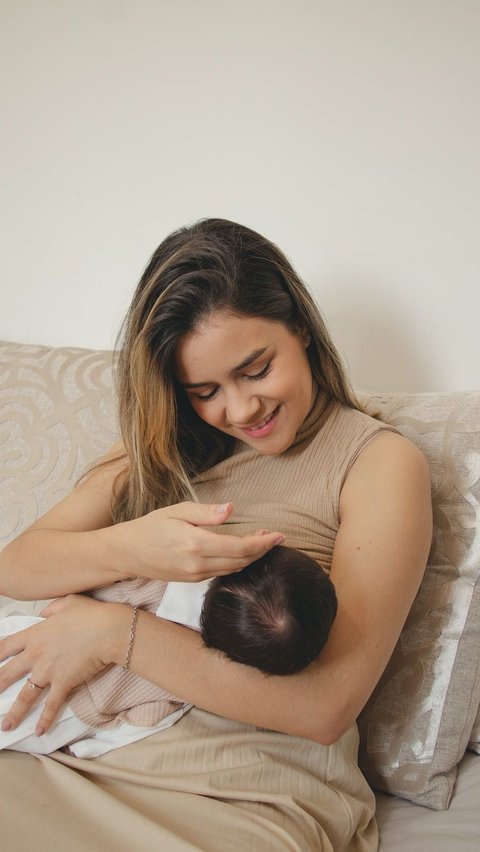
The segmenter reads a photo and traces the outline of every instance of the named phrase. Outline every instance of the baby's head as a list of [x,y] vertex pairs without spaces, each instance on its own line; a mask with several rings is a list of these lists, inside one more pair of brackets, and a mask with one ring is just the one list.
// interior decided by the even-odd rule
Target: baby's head
[[219,650],[234,661],[253,666],[269,674],[291,674],[305,668],[317,657],[327,638],[336,614],[337,604],[334,586],[322,568],[312,559],[299,551],[279,545],[241,571],[214,579],[210,584],[203,602],[200,625],[205,646]]

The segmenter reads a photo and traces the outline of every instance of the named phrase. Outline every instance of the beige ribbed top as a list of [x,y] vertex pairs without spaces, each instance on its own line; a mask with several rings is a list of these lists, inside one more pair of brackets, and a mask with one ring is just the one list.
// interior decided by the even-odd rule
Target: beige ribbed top
[[381,431],[396,431],[393,427],[382,423],[363,413],[334,401],[327,402],[324,396],[320,394],[290,448],[279,456],[267,456],[244,444],[237,443],[232,456],[204,472],[193,481],[199,502],[218,503],[234,501],[234,515],[223,527],[215,527],[216,532],[243,535],[255,532],[259,528],[278,530],[286,535],[286,545],[300,550],[314,558],[329,573],[331,565],[334,543],[339,524],[339,505],[341,489],[350,468],[363,448]]
[[[196,477],[193,483],[198,501],[206,503],[234,502],[233,517],[221,527],[211,528],[219,533],[246,535],[262,528],[281,531],[286,535],[286,545],[300,550],[314,558],[326,571],[330,571],[335,539],[339,524],[339,502],[341,489],[349,470],[363,448],[380,432],[397,430],[363,413],[328,399],[320,392],[311,410],[288,450],[278,456],[267,456],[240,442],[235,445],[233,455]],[[152,726],[179,707],[178,699],[130,672],[124,673],[120,667],[111,666],[74,690],[68,701],[74,713],[88,724],[97,727],[114,727],[123,721],[140,726]],[[167,584],[157,581],[135,580],[122,582],[95,592],[94,597],[102,600],[128,602],[155,613]]]

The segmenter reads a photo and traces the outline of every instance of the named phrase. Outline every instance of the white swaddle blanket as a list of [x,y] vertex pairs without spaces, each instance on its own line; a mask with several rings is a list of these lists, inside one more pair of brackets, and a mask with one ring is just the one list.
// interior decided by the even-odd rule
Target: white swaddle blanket
[[[46,754],[68,745],[70,752],[79,757],[86,758],[97,757],[121,746],[137,741],[172,725],[191,708],[192,704],[186,704],[154,726],[147,728],[121,723],[117,728],[101,729],[89,727],[74,715],[66,703],[48,732],[40,737],[35,736],[35,730],[48,694],[49,689],[45,689],[27,717],[12,731],[0,731],[0,749],[9,749],[31,753]],[[199,619],[204,596],[210,580],[199,583],[170,583],[156,612],[157,616],[179,623],[199,631]],[[43,621],[43,617],[9,615],[0,620],[0,639]],[[27,681],[26,675],[0,693],[0,723],[11,708],[19,692]],[[10,658],[6,658],[0,665],[5,665]]]

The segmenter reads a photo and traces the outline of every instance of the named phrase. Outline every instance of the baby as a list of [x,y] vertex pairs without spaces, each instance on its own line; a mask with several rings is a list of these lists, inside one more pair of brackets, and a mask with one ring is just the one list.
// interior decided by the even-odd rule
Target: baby
[[[231,660],[256,667],[266,674],[284,675],[300,671],[316,658],[326,641],[335,617],[337,604],[334,586],[324,571],[313,559],[294,549],[277,546],[241,571],[199,583],[167,583],[150,580],[128,580],[94,591],[91,596],[101,600],[127,602],[200,631],[205,645],[222,653]],[[111,666],[71,692],[68,701],[54,724],[44,736],[36,737],[34,733],[46,695],[35,706],[30,714],[14,731],[0,732],[0,747],[35,753],[48,753],[64,746],[79,757],[93,757],[146,736],[174,723],[192,706],[134,674],[117,666]],[[0,621],[0,635],[17,631],[43,619],[9,616]],[[8,711],[27,678],[22,678],[0,695],[0,718]]]
[[314,560],[299,551],[278,545],[265,555],[239,572],[216,578],[211,581],[204,598],[200,619],[202,636],[205,646],[222,651],[231,660],[255,667],[267,674],[283,675],[296,673],[306,667],[317,657],[326,641],[335,617],[337,605],[334,586],[327,575]]

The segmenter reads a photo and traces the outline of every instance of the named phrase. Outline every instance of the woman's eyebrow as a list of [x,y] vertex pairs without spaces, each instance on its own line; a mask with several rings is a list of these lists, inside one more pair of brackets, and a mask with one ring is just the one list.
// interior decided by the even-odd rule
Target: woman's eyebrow
[[[243,369],[248,366],[260,357],[267,351],[267,347],[255,350],[231,370],[231,374]],[[215,384],[215,382],[206,380],[208,381],[193,383],[181,383],[184,388],[197,388]]]

